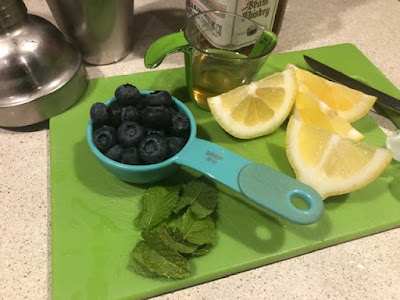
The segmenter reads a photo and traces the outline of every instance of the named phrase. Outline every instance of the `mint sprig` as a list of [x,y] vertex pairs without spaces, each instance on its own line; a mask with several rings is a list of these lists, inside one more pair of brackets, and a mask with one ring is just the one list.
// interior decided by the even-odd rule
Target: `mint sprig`
[[135,225],[139,228],[144,230],[152,228],[160,223],[169,217],[177,202],[179,198],[180,186],[165,187],[161,186],[151,187],[152,188],[147,189],[143,196],[141,201],[142,205],[142,209],[138,215],[135,220]]
[[195,180],[194,180],[182,186],[182,194],[177,203],[174,209],[174,212],[177,213],[182,209],[188,206],[190,206],[193,213],[200,218],[204,218],[211,214],[214,210],[217,202],[216,199],[219,194],[215,192],[216,186],[214,182],[202,176]]
[[[133,257],[138,265],[139,263],[141,270],[145,269],[149,270],[152,274],[156,274],[160,276],[164,276],[168,278],[175,278],[177,279],[186,277],[190,274],[189,265],[188,261],[180,254],[167,246],[166,244],[162,243],[156,243],[151,246],[145,241],[140,241],[135,248],[133,252]],[[141,273],[141,275],[145,274],[147,277],[147,273]]]
[[182,217],[182,223],[180,229],[183,235],[183,239],[194,244],[201,245],[207,244],[211,243],[215,230],[215,226],[212,218],[208,216],[204,218],[200,218],[195,215],[189,208],[186,212]]
[[142,239],[135,245],[130,266],[136,273],[148,277],[164,277],[178,279],[190,276],[189,258],[207,254],[213,248],[212,241],[215,234],[215,225],[212,216],[216,206],[218,195],[218,190],[215,184],[211,180],[201,176],[181,186],[165,187],[158,186],[149,188],[142,197],[142,209],[135,219],[135,225],[142,230]]
[[158,229],[160,238],[164,243],[168,245],[172,248],[180,253],[185,254],[191,254],[197,250],[198,246],[198,245],[190,243],[189,241],[185,240],[181,231],[180,228],[176,227],[170,227],[163,225],[165,226],[160,226]]

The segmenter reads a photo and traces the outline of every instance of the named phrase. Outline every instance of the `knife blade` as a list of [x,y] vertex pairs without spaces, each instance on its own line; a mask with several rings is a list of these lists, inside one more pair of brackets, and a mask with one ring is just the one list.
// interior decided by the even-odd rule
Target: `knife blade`
[[326,78],[362,92],[369,95],[376,96],[377,98],[376,103],[380,104],[393,110],[400,114],[400,100],[395,98],[380,91],[357,80],[344,74],[339,71],[332,68],[306,55],[303,55],[304,59],[311,68],[319,74]]

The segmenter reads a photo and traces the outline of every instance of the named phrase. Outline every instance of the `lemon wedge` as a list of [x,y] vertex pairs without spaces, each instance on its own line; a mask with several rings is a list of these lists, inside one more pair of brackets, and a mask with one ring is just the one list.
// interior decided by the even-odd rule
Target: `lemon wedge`
[[329,130],[338,134],[344,138],[349,138],[360,142],[365,136],[358,131],[347,121],[339,116],[336,110],[332,109],[324,102],[318,98],[300,81],[298,84],[298,91],[296,96],[293,114],[300,118],[304,123],[317,126]]
[[247,85],[240,86],[228,92],[212,97],[208,98],[208,105],[212,114],[219,125],[227,132],[236,138],[245,139],[253,138],[269,134],[278,128],[285,120],[291,112],[297,91],[297,82],[295,72],[293,68],[288,68],[283,71],[275,73],[260,80],[251,83]]
[[385,148],[375,147],[362,142],[357,142],[347,138],[343,138],[339,135],[323,128],[305,123],[293,114],[289,120],[286,132],[286,151],[288,159],[296,174],[296,178],[300,181],[311,186],[320,194],[323,199],[335,195],[345,194],[361,188],[367,185],[376,179],[385,169],[391,161],[392,157],[392,152]]
[[369,111],[376,101],[376,97],[362,93],[361,91],[355,90],[338,83],[330,81],[324,78],[314,74],[306,70],[297,67],[293,65],[288,65],[289,68],[293,68],[295,71],[297,79],[306,85],[313,94],[328,105],[332,109],[336,110],[340,117],[350,122],[356,121],[364,116]]

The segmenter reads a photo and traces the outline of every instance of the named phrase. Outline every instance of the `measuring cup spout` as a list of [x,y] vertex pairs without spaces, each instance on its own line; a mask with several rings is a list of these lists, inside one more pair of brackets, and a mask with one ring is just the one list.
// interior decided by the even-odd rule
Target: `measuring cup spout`
[[[227,186],[241,194],[251,201],[259,206],[272,212],[296,224],[310,224],[319,220],[323,213],[324,208],[322,198],[314,189],[287,175],[263,164],[257,164],[218,145],[198,138],[193,138],[177,156],[175,163],[185,166],[198,171]],[[291,200],[294,198],[300,198],[306,202],[308,208],[303,210],[295,207]]]
[[164,36],[157,40],[152,44],[151,44],[146,53],[144,59],[144,63],[147,68],[155,68],[159,66],[162,62],[166,56],[178,52],[187,52],[190,48],[189,43],[184,36],[183,30],[178,32],[174,33]]

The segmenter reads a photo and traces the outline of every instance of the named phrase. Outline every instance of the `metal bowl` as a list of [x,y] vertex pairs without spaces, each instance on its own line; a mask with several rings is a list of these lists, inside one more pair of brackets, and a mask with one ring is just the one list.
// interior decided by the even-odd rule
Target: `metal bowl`
[[83,67],[81,55],[78,50],[68,43],[60,31],[48,21],[37,16],[27,14],[25,4],[15,1],[0,8],[0,31],[0,89],[0,127],[20,127],[42,122],[66,110],[80,99],[87,87],[86,73]]

